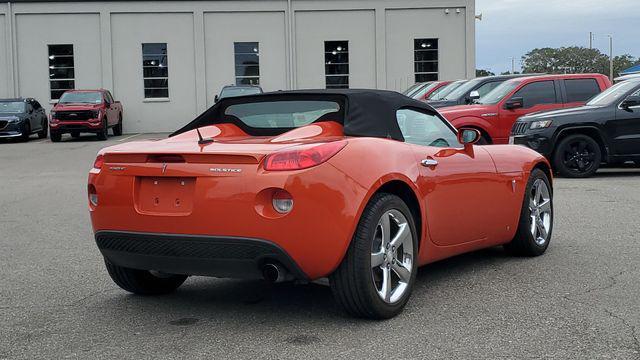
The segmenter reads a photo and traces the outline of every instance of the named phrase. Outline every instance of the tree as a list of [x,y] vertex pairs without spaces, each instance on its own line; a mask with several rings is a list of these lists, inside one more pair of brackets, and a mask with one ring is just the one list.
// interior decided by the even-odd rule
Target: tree
[[[522,68],[524,73],[547,73],[552,74],[575,73],[598,73],[609,75],[609,59],[608,55],[603,54],[597,49],[593,49],[573,46],[575,47],[547,48],[537,48],[530,51],[522,57]],[[621,71],[640,62],[640,59],[637,59],[630,55],[626,54],[614,57],[614,75],[616,75]]]
[[496,74],[488,70],[482,69],[476,69],[476,77],[491,76],[495,75]]

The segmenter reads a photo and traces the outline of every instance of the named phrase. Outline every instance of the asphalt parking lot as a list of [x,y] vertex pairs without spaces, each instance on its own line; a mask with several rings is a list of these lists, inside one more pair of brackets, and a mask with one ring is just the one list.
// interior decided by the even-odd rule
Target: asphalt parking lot
[[640,169],[603,169],[594,178],[581,180],[557,179],[555,185],[555,227],[552,242],[546,254],[538,258],[512,258],[496,247],[421,267],[412,298],[402,315],[382,323],[348,318],[335,306],[329,288],[320,284],[296,285],[191,277],[175,294],[159,297],[140,297],[125,293],[110,281],[92,237],[86,202],[86,176],[97,151],[106,145],[160,135],[111,137],[106,143],[87,137],[55,144],[37,139],[27,143],[1,142],[0,152],[0,359],[101,358],[262,358],[266,359],[339,358],[537,358],[640,359],[640,221]]

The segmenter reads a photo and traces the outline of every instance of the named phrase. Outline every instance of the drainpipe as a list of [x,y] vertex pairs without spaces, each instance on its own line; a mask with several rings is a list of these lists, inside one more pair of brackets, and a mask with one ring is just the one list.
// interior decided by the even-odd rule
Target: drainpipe
[[9,84],[11,84],[10,94],[11,92],[14,98],[18,96],[16,73],[17,73],[15,67],[16,63],[15,50],[14,27],[13,22],[13,14],[12,5],[11,1],[7,1],[7,7],[8,11],[7,16],[7,20],[8,30],[7,35],[8,39],[7,44],[8,48],[7,65],[8,74],[7,74],[10,78]]
[[292,13],[292,0],[287,0],[287,7],[288,27],[287,25],[289,52],[289,72],[290,70],[289,79],[289,86],[291,90],[295,89],[296,80],[295,59],[295,50],[294,27],[293,23],[294,17]]

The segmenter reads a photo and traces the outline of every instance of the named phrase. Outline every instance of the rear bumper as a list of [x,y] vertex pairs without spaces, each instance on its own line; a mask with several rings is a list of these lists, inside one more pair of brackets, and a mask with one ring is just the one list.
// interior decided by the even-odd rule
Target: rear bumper
[[262,277],[262,268],[265,264],[276,262],[282,265],[296,280],[308,280],[306,276],[288,254],[276,244],[265,240],[248,238],[171,234],[146,233],[114,231],[99,231],[94,235],[97,245],[104,257],[112,263],[119,266],[143,270],[153,270],[173,274],[198,275],[231,278],[255,279]]

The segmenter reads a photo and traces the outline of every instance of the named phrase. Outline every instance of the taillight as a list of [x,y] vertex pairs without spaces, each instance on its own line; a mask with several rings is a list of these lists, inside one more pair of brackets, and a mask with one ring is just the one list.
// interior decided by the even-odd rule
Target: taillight
[[290,150],[281,151],[267,156],[264,163],[265,170],[270,171],[279,171],[304,169],[316,166],[325,162],[335,155],[347,145],[347,141],[336,141],[317,145],[303,145]]
[[278,190],[273,194],[272,203],[273,207],[275,211],[281,214],[285,214],[289,213],[292,209],[293,205],[293,199],[290,193],[284,190]]
[[93,165],[93,168],[97,169],[101,169],[104,163],[104,156],[100,154],[96,158]]

